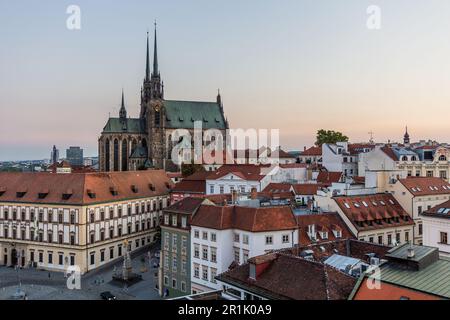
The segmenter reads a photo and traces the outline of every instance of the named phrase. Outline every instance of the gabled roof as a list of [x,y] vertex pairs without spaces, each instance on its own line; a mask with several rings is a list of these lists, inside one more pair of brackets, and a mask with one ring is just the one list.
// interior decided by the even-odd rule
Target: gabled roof
[[316,195],[318,190],[324,187],[324,185],[322,184],[292,184],[292,186],[293,190],[296,195]]
[[103,129],[103,133],[145,133],[145,126],[143,120],[134,118],[126,118],[124,121],[119,118],[109,118],[107,123]]
[[301,156],[322,156],[322,148],[317,146],[313,146],[309,148],[301,153]]
[[257,208],[253,207],[225,206],[202,205],[197,212],[192,222],[192,225],[219,230],[231,229],[235,229],[252,232],[258,232],[284,230],[291,230],[296,229],[297,225],[295,216],[290,208],[286,206]]
[[[82,173],[62,174],[40,173],[0,173],[0,189],[4,189],[6,192],[0,192],[0,202],[30,203],[80,205],[86,205],[90,204],[141,198],[162,195],[167,195],[173,184],[166,174],[163,170],[149,170],[145,171],[114,172],[104,173]],[[42,190],[48,191],[47,195],[43,198],[38,197]],[[22,197],[18,197],[18,193],[23,193]],[[71,196],[65,199],[63,195]],[[113,195],[112,190],[117,194]],[[95,194],[95,197],[89,196]],[[132,186],[134,186],[134,192]]]
[[[338,213],[322,213],[320,214],[300,215],[296,217],[298,225],[299,231],[299,245],[309,245],[314,243],[318,243],[332,241],[339,239],[346,239],[353,238],[352,234],[345,223],[339,215]],[[312,241],[308,234],[308,226],[312,226],[310,225],[314,225],[316,229],[316,241]],[[323,239],[318,231],[322,231],[327,232],[327,237]],[[337,238],[332,230],[341,232],[341,236]]]
[[399,181],[412,195],[416,196],[437,195],[446,194],[450,194],[450,184],[444,180],[440,178],[434,177],[410,177],[403,179],[399,179]]
[[399,160],[396,154],[391,147],[387,146],[383,146],[380,150],[385,153],[388,157],[395,161],[397,161]]
[[266,176],[262,172],[262,168],[270,168],[270,165],[261,165],[241,164],[235,165],[227,164],[222,166],[215,171],[209,173],[206,180],[216,180],[224,177],[230,174],[234,174],[244,180],[257,181],[261,180]]
[[318,175],[316,181],[317,179],[317,183],[325,184],[330,185],[333,183],[336,183],[340,181],[342,177],[342,172],[335,172],[325,171],[321,171]]
[[180,213],[191,214],[195,212],[205,200],[202,198],[198,198],[188,197],[179,201],[164,209],[164,211],[171,212],[176,212]]
[[380,194],[353,196],[339,196],[333,198],[336,202],[342,211],[352,223],[357,230],[362,231],[409,225],[413,225],[414,223],[408,214],[391,194],[382,193]]
[[[356,279],[337,270],[321,263],[309,261],[296,256],[280,253],[275,254],[271,254],[268,260],[261,260],[261,257],[252,258],[249,263],[239,266],[218,276],[218,280],[238,287],[272,300],[344,300],[348,298],[356,282]],[[250,263],[266,263],[269,264],[255,280],[249,278]]]
[[214,128],[224,130],[226,129],[226,125],[220,105],[216,102],[185,101],[169,100],[164,100],[163,102],[166,113],[166,128],[179,128],[194,129],[194,121],[202,121],[202,128],[207,129]]
[[450,200],[447,201],[432,208],[422,213],[421,215],[427,216],[431,216],[437,218],[439,218],[450,219]]

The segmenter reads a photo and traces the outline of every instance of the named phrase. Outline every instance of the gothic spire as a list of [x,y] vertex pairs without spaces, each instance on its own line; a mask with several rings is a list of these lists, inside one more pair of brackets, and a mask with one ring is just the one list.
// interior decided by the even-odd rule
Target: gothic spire
[[155,20],[154,26],[155,24],[154,33],[154,52],[153,69],[153,76],[158,76],[159,74],[158,65],[157,48],[157,32],[156,27],[157,25]]
[[125,107],[124,98],[124,92],[122,88],[122,97],[121,106],[119,114],[120,119],[122,119],[122,120],[127,118],[127,112]]
[[150,64],[149,47],[149,33],[147,30],[147,45],[146,62],[146,74],[145,81],[149,81],[150,79]]
[[406,130],[404,136],[404,144],[409,144],[410,142],[410,137],[408,132],[408,128],[406,125]]

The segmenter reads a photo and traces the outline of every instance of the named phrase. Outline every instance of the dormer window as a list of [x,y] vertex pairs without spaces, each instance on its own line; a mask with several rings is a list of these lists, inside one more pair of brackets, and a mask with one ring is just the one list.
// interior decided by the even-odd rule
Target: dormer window
[[62,199],[65,200],[69,200],[73,194],[73,190],[71,189],[69,189],[62,194]]
[[27,192],[27,190],[23,189],[18,191],[17,192],[16,194],[17,198],[23,198]]
[[45,199],[49,193],[49,190],[43,190],[38,193],[38,198],[41,199]]
[[5,187],[0,187],[0,196],[1,196],[6,192],[7,188]]
[[149,185],[149,189],[152,191],[155,191],[155,187],[151,182]]
[[138,189],[136,185],[132,185],[131,188],[132,192],[134,193],[138,193]]
[[96,198],[96,194],[95,191],[94,191],[90,189],[88,189],[87,192],[88,196],[92,199]]
[[116,187],[110,187],[110,191],[113,196],[117,196],[118,195],[118,191]]

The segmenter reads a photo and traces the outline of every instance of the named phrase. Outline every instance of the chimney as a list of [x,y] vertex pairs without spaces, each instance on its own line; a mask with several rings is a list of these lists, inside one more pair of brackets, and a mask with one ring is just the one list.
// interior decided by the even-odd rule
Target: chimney
[[268,254],[252,258],[248,260],[249,264],[249,279],[254,281],[258,280],[259,276],[266,270],[277,257],[277,253],[270,253],[272,254]]
[[413,259],[415,256],[415,252],[413,248],[411,247],[412,248],[408,248],[407,253],[407,258],[409,259]]
[[308,150],[307,149],[305,145],[304,147],[304,151]]

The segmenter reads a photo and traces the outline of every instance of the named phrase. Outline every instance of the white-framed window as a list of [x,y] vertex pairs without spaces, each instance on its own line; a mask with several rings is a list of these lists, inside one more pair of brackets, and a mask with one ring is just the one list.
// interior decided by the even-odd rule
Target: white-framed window
[[197,238],[198,240],[199,236],[199,230],[194,230],[194,238]]
[[217,238],[216,233],[211,233],[211,240],[212,242],[216,242],[217,240],[216,241]]
[[214,194],[215,189],[214,186],[215,185],[210,185],[210,194]]
[[173,234],[172,237],[172,251],[176,252],[177,250],[178,237],[177,234]]
[[175,289],[177,289],[177,281],[174,277],[172,280],[172,287]]
[[202,266],[202,279],[207,281],[208,279],[208,267],[206,266]]
[[181,282],[181,290],[182,292],[186,292],[186,283],[185,282]]
[[194,264],[194,277],[196,278],[200,278],[200,266],[198,264]]
[[204,260],[208,260],[208,247],[206,246],[202,246],[202,259]]
[[165,232],[164,235],[164,250],[169,250],[170,236],[171,235],[167,232]]
[[266,239],[266,245],[272,245],[273,243],[273,236],[269,235],[265,237]]
[[243,244],[248,245],[249,243],[249,236],[245,234],[243,236]]
[[220,193],[220,194],[224,194],[224,187],[222,184],[220,187],[219,185]]
[[198,244],[194,244],[194,258],[199,258],[200,256],[200,246]]
[[249,256],[249,251],[245,250],[243,250],[243,263],[247,263]]
[[175,254],[172,258],[172,271],[175,272],[177,271],[178,263],[176,255]]
[[234,233],[234,242],[239,243],[240,241],[240,237],[239,233]]
[[165,225],[169,225],[169,216],[167,213],[164,217],[164,223]]
[[234,248],[234,261],[239,264],[240,262],[240,249],[238,248]]
[[217,261],[217,248],[212,247],[210,248],[211,250],[211,262],[216,263]]
[[172,215],[172,226],[175,226],[176,228],[177,224],[177,215]]
[[187,217],[183,216],[181,220],[182,224],[182,228],[186,228],[187,226]]
[[208,240],[208,232],[202,232],[202,239],[204,240]]
[[164,276],[164,285],[167,286],[168,286],[169,282],[169,280],[168,276]]
[[211,283],[215,283],[213,284],[217,283],[217,282],[215,278],[217,274],[217,270],[213,268],[211,268],[211,278],[210,276],[211,280],[210,278]]
[[289,235],[287,234],[283,235],[282,236],[282,243],[287,244],[285,243],[289,243]]
[[169,267],[169,258],[166,254],[164,257],[164,266],[167,270]]

